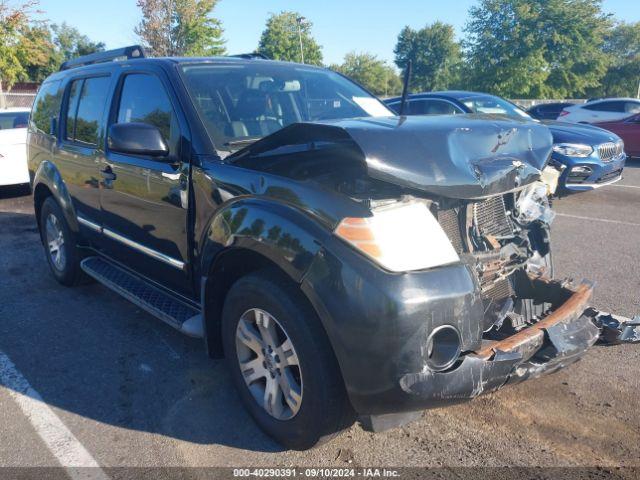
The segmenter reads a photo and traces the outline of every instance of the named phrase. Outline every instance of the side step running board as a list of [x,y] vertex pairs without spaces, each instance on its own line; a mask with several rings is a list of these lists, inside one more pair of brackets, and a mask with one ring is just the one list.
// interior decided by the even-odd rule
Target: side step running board
[[81,262],[81,268],[85,273],[146,311],[187,335],[199,338],[204,337],[201,311],[187,304],[116,265],[99,257],[88,257]]

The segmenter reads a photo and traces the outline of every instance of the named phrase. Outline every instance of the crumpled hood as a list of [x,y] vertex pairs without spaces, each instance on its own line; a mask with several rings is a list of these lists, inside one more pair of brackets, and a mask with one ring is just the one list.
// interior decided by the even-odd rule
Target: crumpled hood
[[344,130],[357,144],[363,152],[370,177],[448,197],[469,199],[485,197],[509,191],[537,180],[551,153],[552,137],[547,127],[535,122],[479,115],[454,115],[450,116],[420,116],[352,119],[323,123]]
[[526,120],[519,121],[502,117],[475,115],[457,115],[453,116],[423,116],[364,118],[292,124],[260,140],[229,157],[229,161],[249,155],[259,155],[265,152],[298,151],[328,142],[349,142],[355,144],[360,161],[366,165],[368,176],[403,187],[415,189],[446,197],[462,199],[476,199],[507,192],[537,180],[551,154],[552,138],[548,128],[540,123]]
[[620,139],[616,134],[599,127],[587,124],[577,124],[555,121],[545,121],[544,124],[548,127],[552,134],[554,143],[581,143],[593,146],[608,142],[618,142]]

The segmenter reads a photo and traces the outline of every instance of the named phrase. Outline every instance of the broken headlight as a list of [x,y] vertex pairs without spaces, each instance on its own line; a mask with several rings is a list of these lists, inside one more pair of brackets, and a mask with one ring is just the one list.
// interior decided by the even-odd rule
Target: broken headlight
[[555,216],[555,212],[550,207],[548,195],[548,186],[542,182],[535,182],[521,191],[516,202],[517,220],[520,224],[528,224],[534,221],[539,220],[545,223],[550,224],[553,220]]
[[447,236],[427,206],[421,202],[403,202],[372,209],[372,217],[360,218],[343,218],[334,233],[387,270],[399,272],[425,269],[459,261],[459,257]]

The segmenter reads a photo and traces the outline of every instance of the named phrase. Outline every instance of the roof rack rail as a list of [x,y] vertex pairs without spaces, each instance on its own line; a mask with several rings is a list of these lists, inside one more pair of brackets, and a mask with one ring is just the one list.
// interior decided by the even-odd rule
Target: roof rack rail
[[102,52],[98,52],[68,60],[61,65],[60,70],[61,71],[88,65],[113,61],[118,61],[127,59],[144,58],[146,57],[145,51],[143,47],[139,45],[135,45],[126,47]]
[[245,53],[241,54],[229,55],[230,57],[248,59],[257,59],[272,60],[269,57],[259,52],[254,52],[250,53]]

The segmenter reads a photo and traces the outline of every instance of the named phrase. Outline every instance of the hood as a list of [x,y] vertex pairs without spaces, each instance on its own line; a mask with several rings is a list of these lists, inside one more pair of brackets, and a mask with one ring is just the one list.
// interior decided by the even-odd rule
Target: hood
[[609,131],[589,124],[576,124],[564,122],[552,121],[545,121],[544,124],[548,127],[552,134],[554,143],[580,143],[594,146],[609,142],[617,142],[621,138]]
[[370,177],[397,185],[451,198],[468,199],[480,198],[510,191],[537,180],[551,153],[552,139],[548,129],[540,123],[477,115],[457,115],[453,116],[423,116],[368,118],[293,124],[255,143],[232,157],[288,150],[295,146],[348,141],[355,143]]

